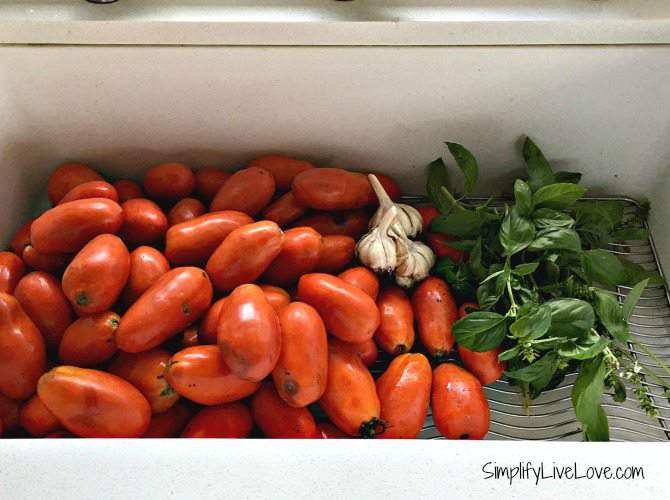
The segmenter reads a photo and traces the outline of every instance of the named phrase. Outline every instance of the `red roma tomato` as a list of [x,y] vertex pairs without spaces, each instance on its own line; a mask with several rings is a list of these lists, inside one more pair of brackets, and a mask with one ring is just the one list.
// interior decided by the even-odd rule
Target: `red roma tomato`
[[267,268],[280,252],[284,239],[284,234],[275,223],[268,221],[263,221],[246,225],[233,230],[217,248],[207,262],[206,269],[217,291],[229,291],[242,284],[254,282]]
[[322,249],[320,259],[316,270],[320,272],[335,273],[341,271],[349,265],[353,258],[355,250],[356,243],[354,239],[348,236],[335,235],[324,236],[322,242]]
[[[384,189],[389,196],[393,201],[398,201],[401,194],[400,187],[396,181],[387,175],[373,172]],[[378,205],[378,200],[373,192],[369,201],[370,205]]]
[[340,235],[349,236],[355,239],[359,238],[368,231],[369,216],[367,212],[363,210],[350,210],[352,211],[334,212],[319,212],[303,218],[297,221],[293,226],[304,226],[311,227],[324,236],[333,235]]
[[205,408],[202,410],[190,420],[186,428],[181,435],[182,438],[245,438],[250,434],[253,428],[253,421],[248,408],[242,404],[236,402]]
[[25,403],[21,408],[19,419],[21,427],[34,437],[42,437],[63,428],[59,421],[55,416],[44,404],[41,400],[38,395],[35,395]]
[[198,327],[191,326],[184,331],[182,341],[182,347],[186,348],[187,347],[191,347],[199,345],[198,334]]
[[294,159],[279,155],[267,155],[254,159],[249,163],[248,167],[253,168],[261,168],[271,173],[275,181],[277,189],[282,190],[287,190],[291,188],[291,184],[294,178],[300,173],[309,169],[316,168],[313,164],[307,161]]
[[405,292],[398,287],[393,286],[382,290],[377,302],[381,318],[380,325],[374,336],[377,345],[389,354],[396,355],[409,351],[413,346],[415,337],[414,326],[414,317],[411,303]]
[[326,439],[345,439],[350,437],[341,431],[334,425],[328,422],[317,423],[317,438]]
[[272,382],[265,382],[254,395],[251,401],[251,408],[253,419],[266,437],[271,438],[312,438],[316,436],[316,422],[307,408],[297,408],[287,405],[279,396]]
[[174,205],[168,213],[168,220],[169,226],[171,226],[194,219],[208,212],[202,202],[194,198],[184,198]]
[[202,316],[210,305],[213,293],[211,283],[206,273],[201,269],[193,267],[180,267],[172,270],[165,274],[141,296],[124,314],[116,336],[117,347],[125,352],[138,352],[145,351],[157,346],[183,330]]
[[359,288],[369,295],[374,300],[376,300],[379,292],[379,280],[375,274],[369,269],[363,266],[359,266],[348,269],[338,275],[339,278]]
[[22,256],[25,247],[30,245],[30,228],[33,221],[31,218],[31,220],[22,225],[16,232],[10,243],[10,247],[15,254]]
[[320,273],[312,273],[301,277],[298,284],[298,295],[301,300],[313,306],[320,314],[329,333],[347,342],[361,342],[371,339],[380,322],[379,311],[373,299],[359,288],[331,275]]
[[[464,256],[464,251],[449,246],[447,242],[456,239],[448,235],[429,232],[426,232],[426,237],[431,248],[438,257],[448,257],[455,262],[460,262]],[[425,207],[419,207],[418,209],[423,219],[423,227],[427,230],[432,219],[441,214],[437,209],[431,206],[427,206]]]
[[289,286],[293,284],[304,274],[314,271],[319,262],[322,246],[322,236],[310,227],[288,229],[284,234],[284,240],[280,252],[266,270],[263,276],[266,281],[281,286]]
[[183,404],[178,402],[163,413],[153,414],[148,428],[142,437],[145,438],[171,438],[178,437],[184,429],[191,417],[191,411]]
[[113,234],[118,232],[123,221],[123,211],[117,203],[111,200],[103,198],[89,198],[64,203],[48,210],[34,221],[31,226],[31,244],[39,252],[45,254],[67,253],[76,252],[92,239],[101,234],[109,233]]
[[442,357],[450,352],[454,344],[452,329],[453,324],[457,319],[457,307],[447,284],[441,279],[434,277],[428,277],[416,289],[412,297],[412,302],[420,339],[430,354],[435,357]]
[[344,346],[348,347],[354,351],[362,361],[366,367],[370,367],[377,361],[379,353],[378,348],[373,339],[358,343],[346,343],[332,337],[331,342],[335,343],[339,342]]
[[325,390],[327,374],[328,354],[327,335],[324,324],[316,310],[309,305],[299,302],[294,302],[282,309],[279,315],[282,337],[282,345],[279,359],[272,373],[276,389],[279,395],[290,407],[304,407],[317,401]]
[[284,289],[271,285],[263,284],[258,285],[263,291],[267,300],[273,308],[277,314],[286,306],[290,303],[290,297],[288,293]]
[[137,198],[126,201],[121,205],[123,210],[124,220],[119,234],[128,245],[132,246],[151,243],[160,240],[166,233],[168,226],[168,219],[158,205],[150,200],[141,198]]
[[178,224],[169,228],[166,235],[165,255],[173,265],[203,265],[217,248],[232,231],[242,226],[253,223],[253,219],[244,213],[236,211],[223,211],[206,214],[189,221]]
[[384,373],[377,381],[376,386],[381,405],[381,418],[386,424],[386,429],[380,438],[398,438],[413,439],[417,437],[425,421],[430,398],[432,375],[431,366],[424,355],[406,353],[395,358]]
[[251,284],[246,284],[238,287],[228,296],[224,303],[220,314],[218,328],[218,344],[221,349],[224,360],[232,372],[242,378],[256,382],[260,381],[272,372],[279,358],[282,338],[280,324],[277,314],[265,297],[264,293],[258,286]]
[[283,228],[301,217],[305,213],[306,209],[296,201],[291,191],[281,196],[266,208],[263,212],[263,219],[273,221]]
[[121,239],[113,235],[105,234],[97,237],[92,240],[79,252],[68,266],[63,274],[62,285],[65,294],[78,314],[91,314],[108,310],[112,307],[120,295],[128,279],[130,268],[130,259],[128,250]]
[[144,198],[145,195],[141,187],[135,182],[131,180],[127,180],[123,179],[125,180],[120,180],[114,183],[114,186],[116,190],[118,195],[119,203],[122,203],[131,199],[138,198]]
[[153,349],[142,353],[132,354],[122,352],[115,358],[109,367],[109,371],[127,381],[140,391],[147,400],[153,413],[162,413],[173,407],[180,397],[167,381],[166,374],[171,356],[168,352],[161,349]]
[[80,199],[93,198],[106,198],[118,202],[118,195],[116,189],[110,184],[104,181],[89,181],[74,187],[57,203],[60,204]]
[[223,185],[219,190],[212,201],[210,211],[235,210],[243,212],[253,217],[269,204],[275,192],[275,181],[271,174],[266,170],[259,168],[246,168],[234,173]]
[[129,306],[134,302],[162,276],[171,269],[168,262],[161,252],[152,247],[146,246],[141,246],[130,252],[130,269],[128,279],[123,294],[124,303]]
[[121,378],[103,371],[67,366],[60,366],[49,371],[40,378],[38,386],[38,395],[47,408],[54,414],[67,430],[80,437],[101,438],[129,438],[143,435],[149,424],[151,412],[148,402],[136,388]]
[[375,383],[369,371],[352,349],[344,347],[340,344],[329,343],[328,378],[326,390],[318,403],[331,421],[342,431],[351,436],[359,435],[365,438],[373,438],[376,434],[383,432],[384,424],[380,419],[380,402],[376,392]]
[[57,273],[63,270],[67,265],[71,255],[67,254],[43,254],[37,251],[32,245],[28,244],[24,249],[22,256],[23,260],[28,267],[38,271],[50,273]]
[[170,360],[166,374],[167,381],[178,394],[197,403],[207,405],[215,405],[237,401],[250,395],[258,389],[259,383],[242,379],[233,374],[222,358],[221,352],[218,346],[206,345],[186,348],[176,353]]
[[219,319],[225,298],[222,298],[213,303],[208,310],[200,324],[198,332],[198,339],[200,344],[210,345],[217,344],[217,332]]
[[44,341],[38,329],[23,310],[17,300],[13,296],[0,292],[0,392],[11,399],[26,399],[33,394],[39,378],[46,370],[46,351]]
[[[503,351],[502,347],[483,352],[476,352],[459,345],[458,350],[459,355],[466,369],[476,376],[483,385],[492,383],[499,379],[507,368],[507,364],[498,360],[498,355]],[[464,317],[471,312],[480,309],[479,305],[475,303],[463,303],[459,308],[459,319]]]
[[66,329],[75,319],[70,305],[61,287],[61,283],[53,275],[42,272],[32,272],[25,276],[19,283],[14,293],[22,308],[35,324],[43,336],[47,346],[52,347],[58,346]]
[[489,430],[490,418],[489,406],[481,385],[477,378],[465,370],[451,363],[440,364],[434,371],[431,400],[434,423],[441,434],[450,439],[482,439]]
[[25,273],[25,265],[21,258],[11,252],[0,252],[0,292],[5,293],[13,293],[17,285],[24,275]]
[[197,195],[205,202],[209,204],[223,184],[232,176],[229,172],[215,168],[205,168],[195,172],[196,188]]
[[48,198],[54,206],[70,191],[75,187],[86,182],[93,181],[102,181],[103,179],[96,171],[85,165],[77,163],[67,163],[60,166],[53,171],[49,178],[47,188]]
[[464,317],[471,312],[475,311],[480,309],[480,308],[479,304],[471,302],[464,302],[458,309],[458,318],[460,319]]
[[0,393],[0,428],[1,426],[6,434],[12,431],[19,425],[19,421],[20,401],[9,398]]
[[94,366],[110,359],[117,350],[114,338],[115,333],[118,328],[120,320],[119,315],[111,311],[81,317],[66,329],[59,347],[59,358],[63,364],[85,367]]
[[149,197],[153,199],[165,201],[174,201],[189,196],[193,191],[195,187],[195,177],[191,169],[186,165],[179,163],[166,163],[149,168],[144,177],[144,188]]
[[371,198],[372,188],[366,175],[336,168],[316,168],[303,171],[294,178],[291,189],[298,202],[310,208],[321,210],[345,210],[365,207]]

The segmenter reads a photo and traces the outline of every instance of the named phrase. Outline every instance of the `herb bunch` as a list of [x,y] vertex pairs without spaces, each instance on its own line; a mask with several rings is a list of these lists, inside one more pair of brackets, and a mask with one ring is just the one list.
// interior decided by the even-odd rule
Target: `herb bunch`
[[[600,404],[606,387],[611,391],[615,401],[622,402],[626,397],[626,382],[635,394],[642,409],[652,417],[656,411],[645,380],[650,377],[669,394],[668,384],[654,372],[642,367],[630,353],[628,346],[632,344],[647,352],[670,376],[670,368],[645,347],[631,339],[627,321],[648,284],[663,285],[662,277],[603,249],[610,242],[647,238],[646,230],[640,227],[649,207],[642,204],[632,217],[624,216],[624,203],[615,200],[582,201],[587,189],[580,185],[581,173],[555,172],[538,147],[527,137],[523,147],[523,155],[528,171],[527,179],[515,179],[513,186],[513,201],[503,207],[492,206],[491,201],[473,203],[452,193],[447,167],[440,158],[429,165],[427,191],[433,203],[442,213],[431,222],[430,231],[457,237],[461,240],[449,243],[468,252],[466,260],[457,263],[442,257],[432,271],[446,280],[459,300],[476,300],[482,308],[455,323],[453,330],[457,343],[473,351],[486,351],[503,346],[498,359],[507,361],[506,379],[519,386],[526,398],[535,398],[544,390],[558,386],[568,372],[579,372],[571,394],[573,405],[587,440],[608,440],[609,432],[607,418]],[[446,143],[464,177],[464,194],[470,194],[478,182],[479,168],[473,154],[460,144]],[[627,286],[630,290],[623,301],[612,290],[616,286]]]

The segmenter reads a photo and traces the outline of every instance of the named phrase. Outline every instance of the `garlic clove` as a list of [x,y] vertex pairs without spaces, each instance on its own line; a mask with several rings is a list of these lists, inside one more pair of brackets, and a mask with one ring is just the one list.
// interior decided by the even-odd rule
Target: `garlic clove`
[[398,214],[396,220],[393,224],[394,230],[398,233],[402,232],[408,237],[413,237],[419,234],[422,230],[423,223],[421,215],[415,208],[405,204],[397,204],[392,201],[375,175],[369,173],[368,178],[379,201],[379,207],[371,219],[369,226],[371,228],[377,227],[387,210],[394,206],[398,209]]
[[392,206],[386,212],[380,221],[379,225],[374,228],[360,239],[357,245],[356,250],[359,260],[366,266],[377,272],[389,272],[396,268],[397,262],[396,242],[390,234],[390,228],[396,218],[398,213],[398,209]]
[[396,241],[397,263],[394,274],[397,284],[407,288],[429,276],[430,270],[435,263],[435,256],[432,250],[426,245],[420,242],[415,242],[396,233]]

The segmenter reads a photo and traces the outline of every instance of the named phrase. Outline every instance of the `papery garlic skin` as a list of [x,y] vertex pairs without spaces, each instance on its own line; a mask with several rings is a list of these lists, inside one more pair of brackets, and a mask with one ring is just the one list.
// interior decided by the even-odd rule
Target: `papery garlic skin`
[[396,242],[390,234],[390,228],[397,216],[399,210],[395,207],[391,207],[384,215],[381,219],[378,225],[360,239],[356,247],[356,252],[359,259],[363,264],[376,272],[389,272],[394,270],[397,266],[397,262]]
[[398,212],[396,219],[391,228],[398,234],[403,234],[408,237],[413,237],[421,233],[423,224],[422,218],[419,212],[413,207],[409,205],[394,203],[388,195],[379,181],[374,174],[369,174],[368,178],[373,189],[379,201],[379,207],[373,216],[370,221],[369,227],[373,228],[379,225],[386,212],[392,207],[396,207]]
[[412,241],[402,235],[395,233],[396,240],[397,264],[394,274],[397,284],[402,287],[408,288],[412,286],[416,283],[428,277],[431,269],[435,263],[435,255],[431,248],[420,242]]

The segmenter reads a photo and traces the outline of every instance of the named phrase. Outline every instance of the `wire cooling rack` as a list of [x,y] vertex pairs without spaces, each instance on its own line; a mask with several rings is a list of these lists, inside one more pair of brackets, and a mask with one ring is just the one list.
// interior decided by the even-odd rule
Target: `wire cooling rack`
[[[572,408],[571,392],[577,374],[569,374],[560,386],[545,392],[527,406],[523,406],[520,390],[502,379],[485,387],[491,410],[491,427],[486,439],[497,440],[551,440],[582,441],[581,428]],[[638,402],[631,389],[627,390],[627,400],[623,403],[615,403],[610,392],[604,396],[602,405],[609,419],[611,441],[670,441],[670,405],[664,396],[662,388],[652,380],[644,380],[643,384],[647,386],[659,416],[651,418],[639,408]],[[650,349],[663,363],[670,363],[670,296],[665,286],[650,286],[644,292],[629,322],[632,339]],[[639,264],[647,270],[657,272],[663,275],[651,233],[648,239],[619,242],[609,245],[608,250]],[[670,381],[670,377],[663,376],[657,361],[628,344],[629,351],[644,366],[652,369],[665,380]],[[433,424],[432,413],[430,412],[419,438],[438,439],[442,437]],[[613,200],[625,202],[625,215],[631,216],[638,205],[636,201],[626,198],[587,198],[591,200]],[[388,357],[381,356],[372,371],[381,372],[388,363]],[[407,203],[418,204],[427,202],[424,197],[409,196],[402,200]],[[631,289],[620,285],[615,291],[622,302]]]

